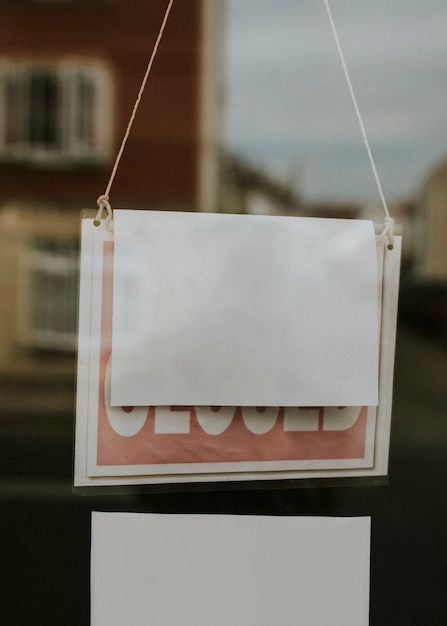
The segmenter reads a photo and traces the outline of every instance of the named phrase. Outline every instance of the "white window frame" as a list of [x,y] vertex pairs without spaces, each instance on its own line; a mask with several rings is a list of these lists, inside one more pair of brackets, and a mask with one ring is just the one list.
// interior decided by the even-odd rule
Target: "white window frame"
[[[112,113],[112,82],[110,73],[104,63],[88,60],[64,60],[16,61],[0,60],[0,161],[4,163],[21,163],[35,165],[70,165],[100,164],[109,160],[111,151]],[[42,93],[40,109],[33,101],[30,94],[32,79],[41,76],[43,88],[45,79],[53,86],[55,97],[53,112],[44,108],[46,95]],[[32,122],[36,112],[41,115],[40,124],[51,123],[54,142],[32,138],[33,130],[45,134],[45,130],[39,129],[39,120]],[[12,102],[7,102],[11,98],[16,99]]]
[[75,350],[77,333],[77,312],[79,269],[79,243],[77,239],[40,238],[25,241],[20,255],[18,335],[20,345],[26,348],[71,352]]

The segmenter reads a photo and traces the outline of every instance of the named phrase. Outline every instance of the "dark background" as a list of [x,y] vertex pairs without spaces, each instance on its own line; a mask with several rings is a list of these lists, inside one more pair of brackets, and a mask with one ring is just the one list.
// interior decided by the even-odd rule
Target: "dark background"
[[83,496],[71,493],[73,414],[32,416],[4,415],[0,422],[0,486],[2,623],[17,625],[87,625],[89,621],[90,516],[92,510],[179,513],[205,513],[350,516],[367,515],[372,517],[371,582],[371,625],[422,625],[441,626],[447,623],[446,589],[447,575],[447,511],[445,483],[447,472],[447,350],[445,341],[436,328],[418,327],[400,318],[397,341],[393,421],[388,485],[375,486],[299,488],[273,484],[261,489],[255,484],[236,489],[153,493],[123,496],[99,495]]

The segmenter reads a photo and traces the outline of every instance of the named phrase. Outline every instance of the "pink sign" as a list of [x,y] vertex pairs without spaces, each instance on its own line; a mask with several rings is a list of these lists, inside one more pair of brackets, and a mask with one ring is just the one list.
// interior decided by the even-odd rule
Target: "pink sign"
[[[303,478],[386,474],[389,442],[390,399],[382,382],[380,407],[283,407],[189,406],[112,407],[110,401],[113,282],[113,234],[104,227],[95,228],[90,220],[84,219],[82,241],[75,472],[75,486],[169,482]],[[385,319],[381,321],[381,333],[390,332]],[[387,305],[386,294],[382,305]]]
[[[113,242],[105,242],[102,300],[100,372],[98,394],[98,465],[130,465],[186,463],[214,463],[250,461],[276,461],[326,459],[364,459],[367,407],[341,408],[320,407],[311,409],[275,407],[149,407],[142,410],[147,414],[144,420],[140,418],[141,428],[131,436],[122,436],[113,425],[128,420],[134,410],[142,414],[141,408],[127,407],[123,408],[111,407],[105,396],[111,385],[108,381],[112,325],[113,255]],[[337,430],[333,430],[334,418],[340,420]],[[301,418],[306,416],[308,420],[303,424]],[[349,426],[345,429],[346,416]]]

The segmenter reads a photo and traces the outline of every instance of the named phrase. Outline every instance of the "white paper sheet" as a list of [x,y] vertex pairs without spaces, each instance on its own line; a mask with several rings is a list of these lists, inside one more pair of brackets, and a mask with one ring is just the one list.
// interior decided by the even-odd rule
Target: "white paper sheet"
[[114,513],[93,513],[92,525],[91,580],[91,626],[135,626],[143,624],[170,626],[179,624],[199,626],[261,626],[305,624],[309,626],[367,626],[369,610],[370,518],[347,518],[169,515]]
[[377,325],[378,314],[377,259],[373,224],[369,221],[148,211],[114,210],[115,241],[111,402],[113,406],[183,405],[264,406],[373,406],[378,404],[378,371],[379,341]]

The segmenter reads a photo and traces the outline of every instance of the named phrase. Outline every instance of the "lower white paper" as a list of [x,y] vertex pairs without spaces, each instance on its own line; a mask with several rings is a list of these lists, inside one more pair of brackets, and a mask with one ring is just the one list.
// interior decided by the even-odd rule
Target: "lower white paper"
[[204,515],[169,515],[114,513],[93,513],[92,525],[91,576],[91,626],[139,626],[143,624],[158,626],[271,626],[275,624],[282,626],[367,626],[369,621],[370,537],[370,518],[279,517]]
[[111,406],[185,405],[262,406],[372,406],[378,405],[378,360],[379,356],[376,247],[374,227],[371,221],[293,217],[184,213],[160,211],[114,210],[115,237],[111,393]]

